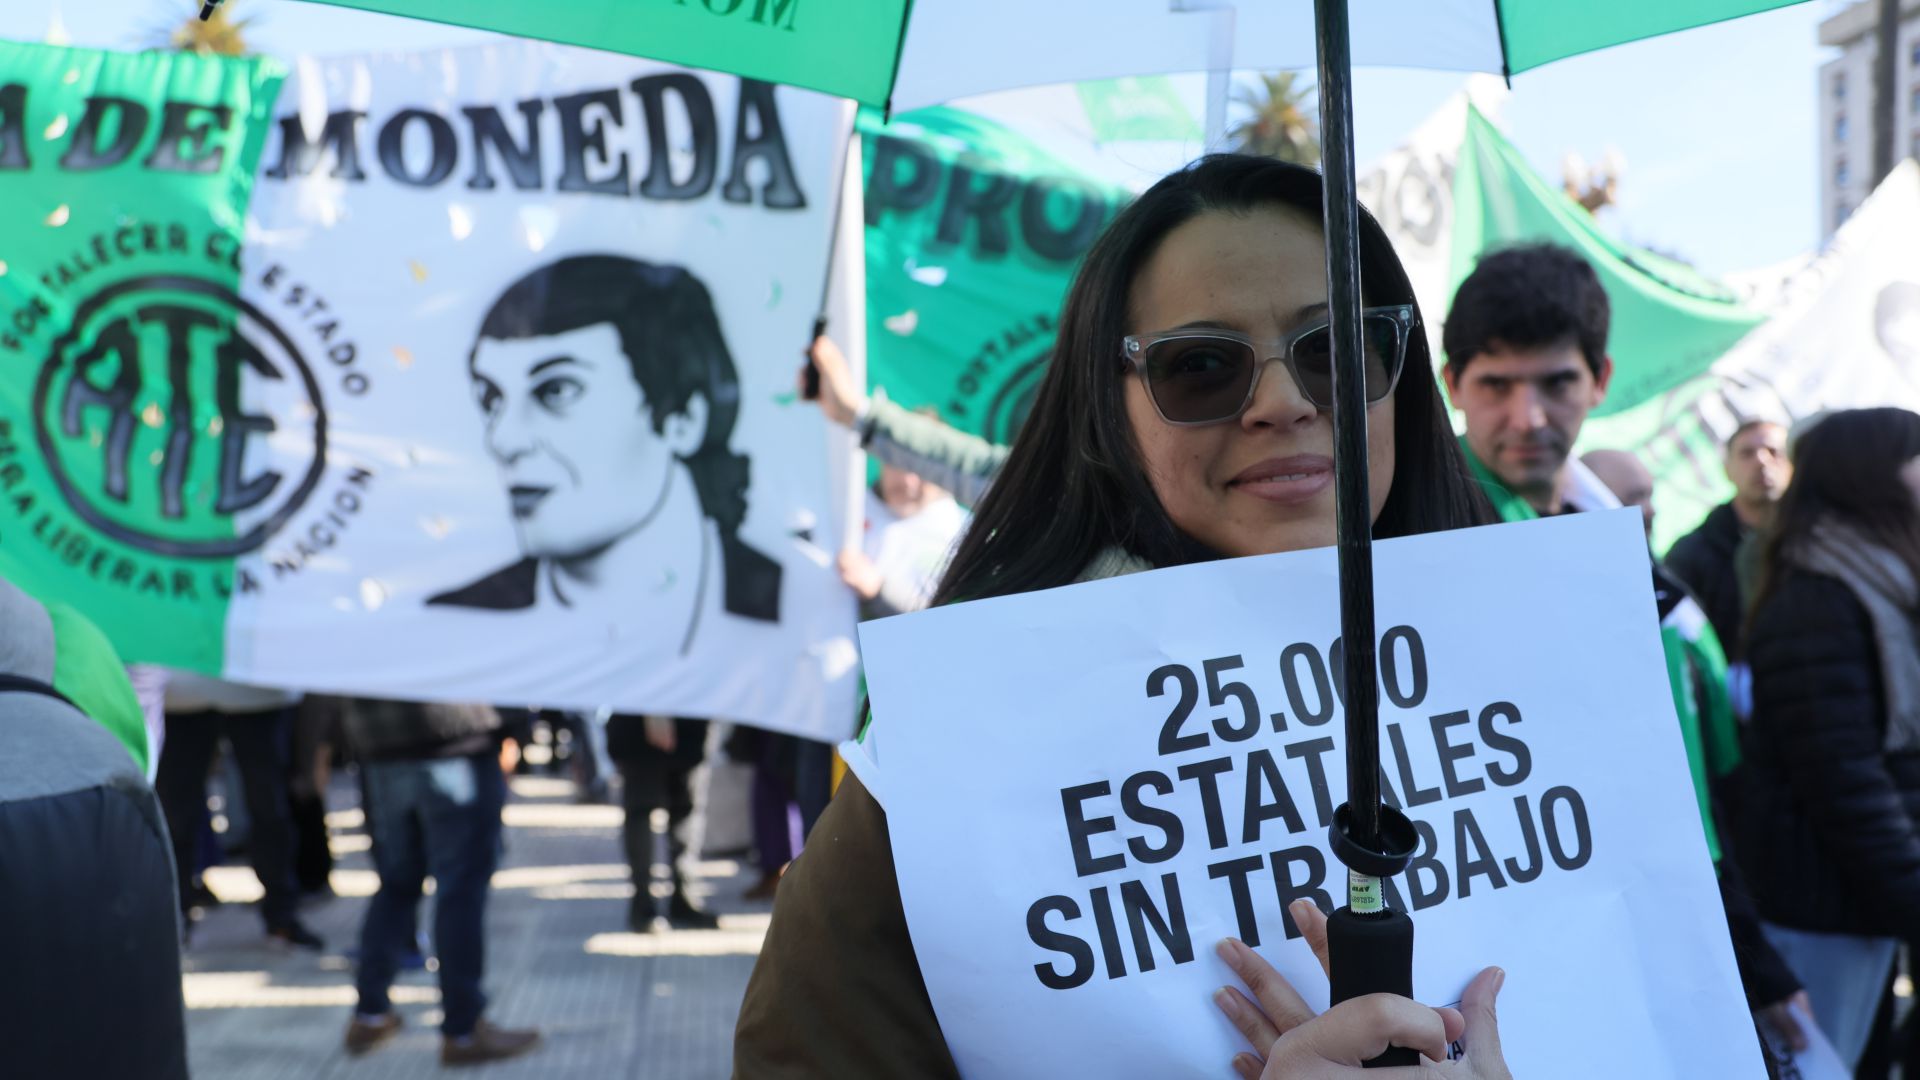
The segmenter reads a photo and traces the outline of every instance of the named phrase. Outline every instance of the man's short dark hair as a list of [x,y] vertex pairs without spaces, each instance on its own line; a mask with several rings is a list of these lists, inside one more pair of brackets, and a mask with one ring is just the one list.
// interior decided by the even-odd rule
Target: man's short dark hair
[[661,433],[669,416],[684,412],[695,393],[707,400],[707,424],[702,446],[686,460],[700,494],[704,512],[731,536],[745,516],[748,460],[727,449],[741,400],[738,375],[706,286],[686,269],[608,254],[565,258],[526,274],[501,294],[483,320],[477,337],[504,341],[553,336],[604,323],[614,326],[634,377],[648,404],[654,430]]
[[1786,425],[1779,421],[1764,417],[1752,417],[1741,422],[1725,441],[1723,449],[1730,454],[1741,436],[1752,430],[1762,427],[1776,427],[1786,431]]
[[1457,376],[1475,355],[1507,349],[1527,350],[1575,344],[1598,379],[1606,354],[1611,305],[1596,273],[1587,261],[1569,248],[1544,243],[1510,247],[1484,255],[1456,293],[1442,332],[1447,368]]

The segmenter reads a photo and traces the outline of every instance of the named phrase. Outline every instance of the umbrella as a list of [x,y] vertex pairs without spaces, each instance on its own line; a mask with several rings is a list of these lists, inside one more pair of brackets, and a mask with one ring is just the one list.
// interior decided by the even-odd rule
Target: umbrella
[[[1336,499],[1348,762],[1348,801],[1337,810],[1330,845],[1350,871],[1349,903],[1330,922],[1332,1001],[1379,991],[1411,996],[1412,922],[1382,901],[1381,879],[1403,871],[1415,850],[1411,821],[1380,801],[1376,667],[1363,380],[1341,376],[1359,352],[1360,302],[1351,82],[1354,65],[1515,73],[1585,52],[1800,3],[1808,0],[1316,0],[829,0],[652,0],[641,13],[633,0],[317,0],[324,2],[632,54],[835,94],[881,107],[906,109],[1013,87],[1176,72],[1318,67],[1325,181],[1323,196],[1335,378]],[[1415,1064],[1416,1053],[1396,1048],[1371,1064]],[[223,0],[206,0],[203,19]]]

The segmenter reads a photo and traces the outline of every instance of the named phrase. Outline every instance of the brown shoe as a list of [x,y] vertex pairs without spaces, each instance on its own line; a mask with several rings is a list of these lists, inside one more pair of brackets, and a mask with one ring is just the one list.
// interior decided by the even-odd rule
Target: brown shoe
[[763,874],[760,880],[742,894],[742,899],[749,901],[766,901],[775,899],[777,888],[785,870],[784,866],[777,870]]
[[344,1036],[344,1048],[349,1055],[357,1057],[369,1052],[391,1039],[401,1028],[402,1022],[398,1013],[390,1011],[368,1021],[357,1014],[351,1020]]
[[542,1039],[537,1029],[518,1030],[502,1029],[482,1019],[471,1035],[464,1039],[447,1038],[443,1040],[441,1059],[442,1065],[459,1066],[482,1064],[514,1057],[533,1049]]

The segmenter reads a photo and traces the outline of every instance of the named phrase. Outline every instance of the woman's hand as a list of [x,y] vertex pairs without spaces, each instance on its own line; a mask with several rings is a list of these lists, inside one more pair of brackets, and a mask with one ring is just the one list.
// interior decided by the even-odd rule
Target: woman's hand
[[[828,419],[843,426],[852,426],[865,399],[864,394],[854,380],[845,356],[831,340],[823,335],[815,339],[809,351],[810,364],[819,372],[819,405]],[[799,379],[803,388],[806,380],[806,368],[802,367]]]
[[[1215,995],[1216,1003],[1255,1047],[1269,1047],[1264,1059],[1248,1052],[1235,1056],[1232,1068],[1245,1080],[1315,1080],[1339,1078],[1391,1080],[1396,1077],[1451,1077],[1460,1080],[1512,1080],[1502,1057],[1494,1004],[1505,974],[1497,968],[1486,969],[1466,988],[1461,1009],[1432,1009],[1396,995],[1372,995],[1345,1002],[1316,1017],[1279,972],[1244,944],[1230,938],[1218,951],[1253,994],[1251,999],[1233,987],[1224,988]],[[1324,970],[1327,962],[1326,917],[1308,900],[1289,908]],[[1415,1068],[1361,1071],[1360,1065],[1391,1046],[1413,1048],[1431,1060]],[[1445,1061],[1448,1044],[1466,1038],[1468,1050],[1458,1061]]]
[[878,595],[884,585],[884,577],[876,565],[864,553],[854,550],[842,550],[837,559],[838,571],[844,583],[851,588],[862,601],[870,601]]
[[1783,1000],[1760,1010],[1761,1017],[1794,1051],[1803,1051],[1809,1048],[1809,1038],[1792,1011],[1792,1007],[1797,1005],[1806,1015],[1812,1016],[1812,1005],[1807,993],[1803,988]]

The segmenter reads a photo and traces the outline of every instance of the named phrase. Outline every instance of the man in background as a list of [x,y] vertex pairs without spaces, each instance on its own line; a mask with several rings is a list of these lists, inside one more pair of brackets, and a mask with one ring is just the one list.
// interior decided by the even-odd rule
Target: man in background
[[[1502,519],[1509,522],[1621,506],[1623,500],[1588,465],[1570,456],[1589,412],[1603,403],[1614,366],[1607,352],[1611,304],[1593,269],[1571,249],[1545,244],[1509,248],[1484,256],[1458,290],[1444,328],[1445,380],[1450,398],[1467,420],[1463,442],[1468,462]],[[1674,708],[1682,734],[1706,845],[1721,874],[1722,898],[1735,938],[1736,957],[1751,1006],[1798,1049],[1806,1040],[1789,1008],[1796,1000],[1805,1003],[1798,983],[1758,931],[1758,921],[1731,859],[1724,859],[1713,809],[1716,783],[1739,765],[1739,746],[1727,689],[1724,655],[1703,611],[1649,554],[1653,591]],[[1650,528],[1651,478],[1639,462],[1602,455],[1598,462],[1621,479],[1623,491],[1642,505],[1643,527]]]
[[1732,499],[1711,511],[1697,529],[1678,540],[1667,553],[1666,566],[1697,595],[1732,662],[1743,659],[1742,632],[1745,615],[1737,572],[1740,548],[1757,532],[1766,528],[1793,475],[1787,454],[1787,428],[1770,420],[1754,419],[1739,425],[1726,445],[1724,472],[1736,491]]
[[483,1018],[488,1000],[483,990],[485,905],[499,857],[506,782],[499,751],[506,734],[499,714],[490,706],[431,704],[360,699],[344,711],[348,747],[361,764],[367,820],[380,887],[367,908],[361,936],[356,1009],[343,1039],[349,1055],[363,1055],[388,1041],[403,1025],[388,996],[403,951],[409,948],[426,877],[431,874],[436,884],[433,930],[443,1008],[441,1061],[451,1066],[480,1064],[521,1055],[538,1045],[538,1031],[500,1028]]
[[207,777],[218,743],[223,739],[231,746],[241,777],[249,825],[247,848],[250,863],[264,890],[261,912],[268,936],[279,943],[319,951],[325,945],[297,916],[300,892],[296,876],[290,784],[294,711],[299,695],[275,689],[237,684],[184,672],[173,672],[165,682],[166,736],[154,784],[166,812],[179,878],[181,911],[189,916],[210,898],[196,872],[195,851],[207,812]]
[[1653,503],[1654,479],[1651,473],[1633,453],[1621,450],[1602,449],[1586,452],[1580,460],[1618,499],[1622,506],[1641,510],[1644,531],[1651,542],[1656,513]]

